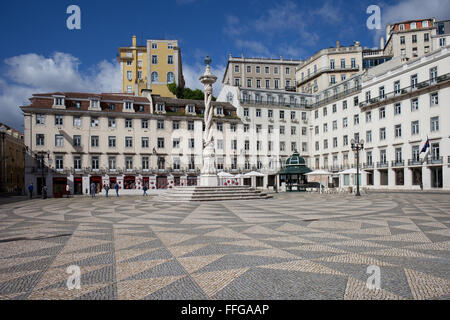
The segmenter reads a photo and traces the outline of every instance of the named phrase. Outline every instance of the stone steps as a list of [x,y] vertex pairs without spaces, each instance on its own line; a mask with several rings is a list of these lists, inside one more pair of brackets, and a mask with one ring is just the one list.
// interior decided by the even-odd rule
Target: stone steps
[[196,202],[209,201],[221,201],[244,200],[256,200],[272,198],[272,196],[260,190],[253,189],[249,187],[177,187],[159,196],[157,200],[163,202],[188,202],[192,201]]

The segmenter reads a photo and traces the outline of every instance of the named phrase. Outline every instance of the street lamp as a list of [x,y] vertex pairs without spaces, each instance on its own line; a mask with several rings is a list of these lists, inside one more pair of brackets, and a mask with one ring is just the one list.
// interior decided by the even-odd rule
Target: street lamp
[[357,191],[356,196],[360,197],[360,185],[359,166],[359,152],[363,150],[364,150],[364,140],[359,140],[352,139],[351,142],[351,147],[354,152],[356,152],[357,156]]
[[0,132],[2,140],[2,166],[1,171],[2,169],[2,174],[1,176],[3,181],[1,182],[4,182],[3,185],[6,189],[6,158],[5,149],[6,151],[5,143],[5,139],[7,130],[5,126],[1,126],[0,128]]

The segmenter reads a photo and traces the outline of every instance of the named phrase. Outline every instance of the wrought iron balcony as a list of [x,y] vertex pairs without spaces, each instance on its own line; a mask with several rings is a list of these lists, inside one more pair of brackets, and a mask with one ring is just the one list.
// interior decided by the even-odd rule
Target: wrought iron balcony
[[377,162],[377,168],[387,168],[389,167],[389,163],[387,161],[385,162]]
[[391,162],[391,166],[394,167],[404,167],[405,163],[404,160],[394,160]]
[[422,160],[418,159],[409,159],[408,162],[408,166],[422,166],[422,162],[423,164]]
[[436,165],[443,164],[443,158],[442,156],[440,157],[428,157],[427,160],[427,164],[430,165]]
[[370,162],[372,163],[364,163],[363,166],[364,169],[374,169],[375,166],[374,163]]

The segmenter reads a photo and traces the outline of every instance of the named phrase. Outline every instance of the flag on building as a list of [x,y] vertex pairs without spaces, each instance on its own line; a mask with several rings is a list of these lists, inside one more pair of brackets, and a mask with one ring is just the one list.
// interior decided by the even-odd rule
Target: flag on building
[[427,152],[427,151],[430,146],[430,142],[428,137],[427,136],[427,140],[425,144],[420,153],[424,153]]

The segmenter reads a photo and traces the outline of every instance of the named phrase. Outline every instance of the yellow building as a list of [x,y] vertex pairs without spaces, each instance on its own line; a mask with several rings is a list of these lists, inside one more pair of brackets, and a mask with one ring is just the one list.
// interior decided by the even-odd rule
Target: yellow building
[[22,192],[24,185],[24,141],[23,134],[6,125],[0,123],[0,193],[17,193]]
[[169,90],[167,85],[174,82],[180,87],[184,87],[184,80],[182,70],[181,51],[176,40],[147,40],[147,46],[138,46],[136,36],[132,36],[132,46],[119,48],[118,59],[121,67],[122,77],[122,89],[124,93],[132,93],[136,95],[142,95],[142,89],[151,89],[152,93],[164,97],[176,97]]

